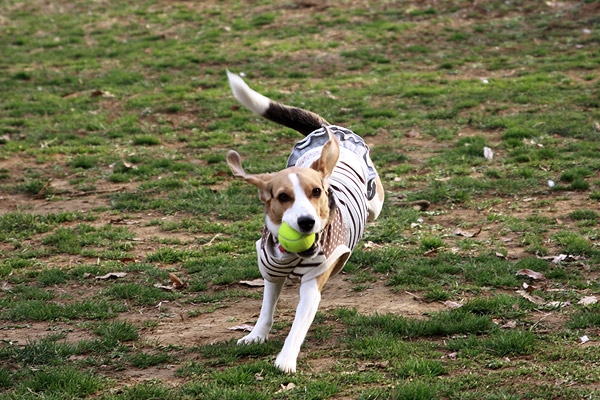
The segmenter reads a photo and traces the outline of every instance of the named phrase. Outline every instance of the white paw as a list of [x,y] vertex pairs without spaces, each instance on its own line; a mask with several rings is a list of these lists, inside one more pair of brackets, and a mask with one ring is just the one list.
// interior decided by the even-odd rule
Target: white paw
[[267,335],[254,334],[254,332],[251,332],[251,333],[238,340],[237,344],[240,345],[258,343],[263,343],[268,340],[267,339]]
[[283,352],[277,356],[275,363],[275,366],[285,373],[295,373],[296,371],[296,357],[290,357],[283,354]]

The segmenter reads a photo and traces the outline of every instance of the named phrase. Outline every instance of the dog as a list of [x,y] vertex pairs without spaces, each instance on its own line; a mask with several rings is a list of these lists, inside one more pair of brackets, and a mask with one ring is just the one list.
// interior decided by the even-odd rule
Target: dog
[[[227,70],[228,79],[234,96],[246,108],[258,115],[303,133],[306,137],[295,145],[288,159],[286,168],[278,172],[250,175],[243,170],[240,155],[231,149],[225,157],[233,175],[257,187],[259,197],[266,207],[265,225],[261,237],[256,243],[259,268],[265,282],[262,306],[259,317],[251,333],[239,340],[238,344],[262,343],[267,340],[272,326],[275,307],[286,278],[300,278],[300,297],[292,327],[274,364],[284,373],[295,373],[300,349],[317,311],[323,287],[329,278],[341,271],[364,231],[365,223],[376,219],[380,214],[384,200],[384,190],[369,154],[369,148],[361,138],[348,129],[330,124],[322,117],[312,112],[276,102],[250,88],[240,76]],[[302,234],[316,234],[316,239],[311,248],[300,253],[288,253],[277,241],[279,227],[284,222]]]

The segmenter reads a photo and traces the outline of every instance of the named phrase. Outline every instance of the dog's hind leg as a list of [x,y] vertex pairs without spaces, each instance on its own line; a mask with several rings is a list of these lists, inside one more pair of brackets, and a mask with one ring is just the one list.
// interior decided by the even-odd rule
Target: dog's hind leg
[[261,343],[265,342],[268,338],[269,333],[273,324],[273,317],[276,305],[286,279],[281,280],[276,282],[272,282],[265,280],[265,284],[261,312],[256,324],[251,333],[238,340],[237,344],[242,344]]
[[281,351],[276,359],[275,364],[281,371],[288,373],[294,373],[296,370],[296,365],[297,359],[301,346],[312,323],[316,314],[321,299],[321,295],[319,286],[318,279],[312,279],[301,284],[300,289],[300,300],[297,308],[293,325]]

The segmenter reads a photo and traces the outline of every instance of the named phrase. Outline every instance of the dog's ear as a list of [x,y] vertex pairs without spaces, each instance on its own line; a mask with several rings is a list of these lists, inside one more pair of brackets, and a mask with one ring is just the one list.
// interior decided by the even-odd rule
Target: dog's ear
[[257,187],[259,191],[259,198],[266,203],[271,197],[270,185],[273,174],[247,174],[244,170],[241,164],[241,160],[240,156],[236,151],[230,150],[227,155],[226,160],[234,176],[244,179],[247,182]]
[[310,167],[322,173],[325,178],[328,178],[332,173],[338,161],[340,153],[340,149],[338,140],[328,127],[324,125],[324,128],[328,134],[329,138],[328,142],[324,145],[322,150],[321,157],[312,164]]

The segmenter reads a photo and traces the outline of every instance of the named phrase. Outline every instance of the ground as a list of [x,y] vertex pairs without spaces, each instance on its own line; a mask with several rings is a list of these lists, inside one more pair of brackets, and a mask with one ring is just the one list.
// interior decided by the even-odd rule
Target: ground
[[[568,399],[597,398],[600,379],[600,323],[598,306],[600,259],[600,106],[598,1],[461,1],[393,2],[231,1],[117,3],[108,1],[8,1],[0,6],[1,51],[0,144],[0,399],[35,398],[177,399],[181,398]],[[387,193],[382,217],[370,225],[344,271],[327,283],[319,311],[300,355],[297,375],[280,374],[272,365],[293,320],[299,285],[291,281],[283,290],[269,343],[237,347],[245,326],[256,323],[263,289],[243,282],[260,279],[254,247],[265,218],[254,188],[235,180],[224,162],[227,150],[237,149],[250,173],[279,170],[300,134],[255,117],[236,103],[226,81],[225,68],[245,74],[248,84],[276,100],[318,112],[331,122],[348,127],[366,139]]]

